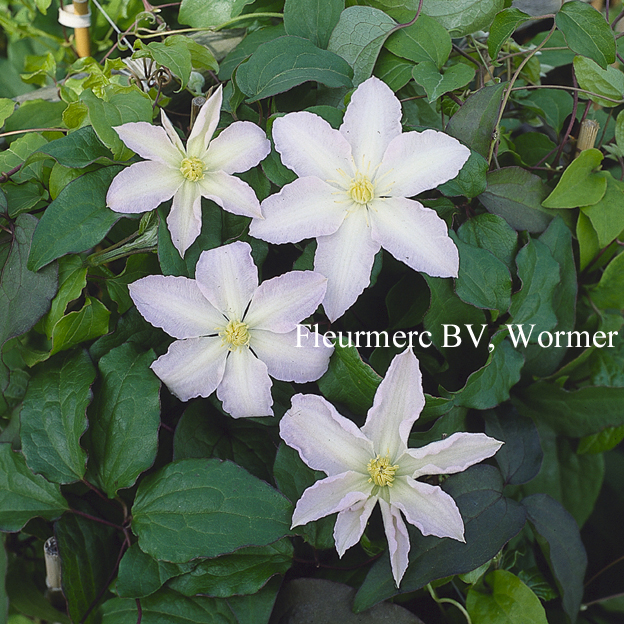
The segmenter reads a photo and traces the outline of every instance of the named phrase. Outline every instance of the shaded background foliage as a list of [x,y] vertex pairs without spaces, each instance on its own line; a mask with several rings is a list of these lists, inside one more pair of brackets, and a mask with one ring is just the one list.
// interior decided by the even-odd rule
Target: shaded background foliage
[[[230,0],[212,3],[190,0],[158,7],[138,0],[113,0],[102,4],[119,32],[95,9],[91,31],[94,58],[76,59],[70,32],[56,23],[57,3],[50,0],[0,0],[0,475],[0,527],[5,533],[0,559],[0,621],[112,622],[268,622],[282,580],[305,576],[334,580],[354,586],[356,612],[392,598],[429,622],[460,622],[464,608],[474,624],[518,621],[604,623],[620,621],[624,610],[622,517],[624,461],[619,445],[624,436],[624,342],[618,333],[609,349],[579,336],[545,349],[539,332],[622,332],[624,300],[624,114],[619,2],[560,4],[496,0]],[[278,438],[277,425],[296,391],[321,393],[360,426],[394,353],[394,346],[337,347],[326,374],[316,384],[273,383],[276,418],[232,420],[214,397],[181,403],[162,386],[148,365],[168,347],[168,336],[144,322],[129,298],[127,284],[149,274],[193,276],[200,252],[239,239],[250,243],[263,280],[293,269],[311,269],[315,242],[273,247],[248,236],[248,219],[228,214],[203,199],[203,232],[181,259],[163,225],[169,206],[139,218],[110,211],[104,202],[111,179],[135,157],[111,128],[131,121],[152,121],[163,106],[183,136],[190,128],[191,98],[219,82],[225,84],[221,128],[238,119],[256,122],[270,135],[273,119],[290,111],[309,109],[337,128],[353,88],[373,74],[386,82],[402,101],[404,130],[443,129],[469,146],[472,155],[457,177],[419,199],[445,219],[461,255],[457,280],[418,275],[383,251],[377,256],[368,288],[332,331],[430,331],[431,348],[415,341],[428,402],[409,440],[416,447],[460,430],[483,431],[507,443],[492,461],[440,481],[460,507],[466,526],[466,544],[422,535],[410,527],[410,565],[399,590],[394,586],[379,515],[374,515],[360,544],[339,561],[333,548],[332,517],[289,530],[293,503],[318,477]],[[295,178],[274,150],[258,167],[242,175],[261,200]],[[55,535],[63,570],[62,596],[45,596],[43,541]],[[444,323],[461,326],[461,345],[444,335]],[[330,329],[321,312],[309,320]],[[131,76],[122,60],[138,59]],[[228,500],[227,511],[214,511],[218,500]]]

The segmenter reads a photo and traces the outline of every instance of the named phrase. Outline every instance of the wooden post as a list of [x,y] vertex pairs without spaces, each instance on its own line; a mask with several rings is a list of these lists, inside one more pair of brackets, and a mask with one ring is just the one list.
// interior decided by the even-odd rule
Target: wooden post
[[[90,42],[89,27],[82,27],[74,29],[76,48],[79,58],[90,56]],[[89,12],[88,0],[73,0],[74,14],[83,16],[88,14]]]

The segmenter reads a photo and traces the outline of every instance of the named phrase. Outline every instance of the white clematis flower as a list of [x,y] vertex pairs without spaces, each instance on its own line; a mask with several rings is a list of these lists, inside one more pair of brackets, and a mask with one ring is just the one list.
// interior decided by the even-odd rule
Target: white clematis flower
[[341,558],[345,551],[359,541],[374,507],[379,502],[388,543],[393,576],[398,587],[408,565],[409,539],[403,516],[424,534],[464,541],[464,525],[458,509],[452,498],[439,487],[415,480],[424,475],[450,474],[459,472],[495,454],[503,443],[481,433],[456,433],[443,440],[418,448],[407,448],[408,436],[425,403],[418,360],[409,349],[394,358],[378,389],[364,426],[360,429],[350,420],[342,416],[322,397],[314,395],[294,395],[290,409],[280,422],[280,435],[287,444],[298,451],[303,461],[311,468],[325,472],[329,476],[305,490],[294,511],[292,525],[298,526],[338,512],[334,535],[337,550]]
[[446,225],[436,212],[409,198],[454,178],[469,157],[469,149],[450,136],[434,130],[401,133],[401,104],[386,84],[374,77],[362,83],[353,94],[340,129],[336,130],[320,117],[308,112],[295,112],[274,120],[273,139],[284,164],[295,172],[299,178],[262,202],[264,220],[254,219],[249,230],[253,236],[274,243],[296,242],[306,238],[318,238],[314,269],[329,278],[327,292],[323,305],[330,320],[338,319],[355,301],[369,283],[374,257],[381,247],[413,269],[438,277],[457,276],[459,263],[458,251],[448,234]]
[[128,147],[147,160],[133,164],[119,173],[114,179],[107,194],[107,205],[114,211],[126,213],[138,213],[152,210],[173,197],[173,202],[167,221],[173,243],[182,256],[201,232],[201,196],[210,199],[227,211],[237,215],[262,218],[259,202],[253,190],[247,183],[232,175],[249,170],[266,157],[270,151],[270,143],[261,129],[251,122],[235,122],[222,131],[217,138],[211,140],[219,121],[223,90],[219,87],[200,110],[185,148],[165,113],[161,110],[162,127],[143,122],[128,123],[114,128],[122,140]]
[[152,369],[177,397],[184,401],[197,396],[207,397],[216,389],[217,396],[223,403],[223,409],[235,418],[272,415],[271,376],[277,379],[301,383],[318,379],[327,369],[333,347],[313,346],[319,337],[296,325],[316,310],[325,293],[326,277],[310,271],[293,271],[258,284],[258,272],[251,256],[251,247],[246,243],[237,242],[203,252],[196,266],[196,280],[183,277],[150,275],[129,285],[131,297],[145,319],[177,339],[165,354],[152,364]]

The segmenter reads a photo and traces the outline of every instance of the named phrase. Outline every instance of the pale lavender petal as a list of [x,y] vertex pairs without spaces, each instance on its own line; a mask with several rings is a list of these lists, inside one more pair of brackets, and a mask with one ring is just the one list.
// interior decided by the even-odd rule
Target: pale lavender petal
[[362,432],[373,441],[376,453],[382,456],[388,455],[393,464],[405,451],[411,428],[425,405],[425,399],[422,387],[422,379],[417,359],[410,349],[394,357],[386,374],[376,392],[373,405],[369,411]]
[[357,168],[361,173],[372,177],[392,139],[401,134],[402,129],[400,123],[402,114],[400,102],[389,87],[382,80],[372,77],[361,84],[353,94],[344,116],[344,121],[340,128],[340,133],[345,136],[352,148],[353,157]]
[[251,248],[249,244],[238,241],[224,246],[202,252],[196,266],[196,280],[201,291],[214,307],[225,315],[229,320],[240,321],[248,305],[258,286],[258,272],[251,255]]
[[330,357],[333,351],[333,347],[325,347],[321,336],[316,335],[319,346],[315,346],[314,339],[305,327],[288,333],[274,333],[269,331],[254,329],[250,330],[251,339],[250,346],[254,352],[267,366],[269,374],[276,379],[301,383],[318,380],[327,370]]
[[117,133],[125,145],[142,157],[178,169],[184,156],[172,143],[164,128],[145,122],[131,122],[113,128]]
[[408,566],[408,557],[410,548],[409,535],[405,524],[398,510],[393,505],[389,505],[386,501],[380,498],[379,500],[385,532],[388,542],[391,567],[396,586],[399,587],[401,581]]
[[245,321],[250,327],[280,333],[290,332],[294,330],[299,322],[312,314],[319,306],[325,295],[327,280],[323,275],[310,271],[293,271],[263,282],[254,294],[248,311],[245,316]]
[[303,525],[334,513],[343,511],[370,497],[371,487],[367,482],[364,476],[355,472],[347,471],[319,481],[304,491],[295,508],[292,520],[292,527]]
[[198,181],[202,196],[212,200],[225,210],[236,215],[251,217],[262,217],[260,204],[252,188],[243,180],[220,171],[205,173],[204,178]]
[[315,177],[304,177],[284,186],[280,192],[265,199],[260,206],[265,219],[253,219],[250,228],[250,234],[255,237],[273,243],[280,244],[332,234],[339,228],[353,202],[347,200],[347,195]]
[[374,457],[372,444],[352,421],[340,415],[330,403],[320,396],[296,394],[292,399],[292,405],[280,422],[280,435],[287,444],[298,451],[303,461],[311,468],[322,471],[329,475],[334,475],[349,471],[356,471],[369,478],[367,463]]
[[219,122],[222,99],[222,87],[220,84],[215,91],[203,105],[195,120],[192,130],[187,143],[187,152],[188,156],[195,157],[203,159],[210,141]]
[[174,196],[172,206],[166,221],[174,245],[182,257],[190,246],[200,234],[202,222],[201,211],[201,193],[196,182],[184,181]]
[[377,194],[383,196],[412,197],[426,190],[433,189],[456,176],[470,155],[470,150],[454,138],[444,133],[429,129],[422,132],[408,132],[395,137],[388,146],[374,180]]
[[185,180],[179,171],[159,162],[149,161],[142,161],[134,164],[120,172],[113,180],[109,188],[106,200],[109,207],[116,212],[129,213],[139,213],[152,210],[173,197]]
[[414,525],[425,535],[434,535],[438,537],[448,537],[464,542],[464,524],[456,504],[452,497],[438,487],[404,477],[397,477],[389,491],[391,505],[402,511],[408,522]]
[[380,245],[371,238],[371,229],[368,219],[368,211],[363,207],[359,207],[348,214],[338,230],[329,236],[322,236],[317,239],[318,246],[315,254],[314,269],[328,278],[327,291],[322,305],[328,317],[332,322],[342,316],[347,309],[352,306],[363,291],[369,284],[375,254],[379,251]]
[[244,172],[255,166],[269,154],[271,146],[263,130],[253,123],[246,121],[240,121],[232,124],[223,130],[210,144],[206,155],[203,159],[209,171],[223,171],[228,174]]
[[450,474],[461,472],[470,466],[491,457],[499,450],[503,443],[482,433],[470,433],[458,432],[445,439],[431,443],[421,448],[411,448],[407,450],[405,460],[401,460],[401,472],[415,478],[423,475]]
[[302,111],[288,114],[275,120],[272,133],[276,148],[284,165],[292,170],[300,177],[314,176],[326,182],[333,181],[336,186],[346,187],[355,174],[350,145],[341,133],[333,128],[324,119],[313,113]]
[[182,158],[186,158],[186,151],[178,134],[165,113],[164,109],[161,109],[161,122],[170,140],[173,145],[179,152]]
[[371,497],[345,510],[338,513],[337,519],[334,528],[334,538],[337,552],[341,558],[349,548],[358,543],[366,527],[366,525],[377,501],[377,497]]
[[128,285],[130,295],[141,315],[151,324],[162,329],[175,338],[182,339],[217,334],[216,327],[224,325],[224,318],[208,301],[202,294],[194,280],[183,277],[150,275]]
[[229,353],[222,382],[217,389],[217,396],[223,403],[223,409],[234,418],[273,416],[272,405],[273,401],[270,390],[272,384],[265,364],[258,359],[247,347],[243,347]]
[[185,401],[198,396],[207,397],[216,389],[223,377],[225,366],[227,350],[222,344],[221,337],[201,337],[175,341],[170,347],[167,353],[156,360],[151,366],[155,373],[180,400]]
[[403,262],[416,271],[423,272],[434,277],[456,277],[459,269],[459,256],[456,246],[448,235],[447,226],[434,210],[424,207],[417,201],[401,198],[374,199],[371,212],[372,238],[397,259]]

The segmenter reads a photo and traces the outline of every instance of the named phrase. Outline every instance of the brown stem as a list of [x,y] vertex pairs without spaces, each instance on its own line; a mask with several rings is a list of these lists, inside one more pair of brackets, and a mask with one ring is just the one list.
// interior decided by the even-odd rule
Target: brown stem
[[[554,164],[556,168],[558,162],[561,157],[563,150],[571,132],[576,118],[576,114],[578,107],[578,91],[574,91],[573,107],[570,121],[568,127],[559,147],[557,154],[554,160]],[[574,71],[572,75],[575,87],[578,87],[578,85]]]
[[7,172],[1,172],[0,175],[0,183],[7,182],[10,178],[10,177],[16,173],[23,167],[24,163],[20,163],[20,164],[16,166]]
[[71,512],[91,520],[111,527],[121,531],[125,531],[123,527],[105,520],[75,509],[70,509]]
[[414,18],[407,23],[399,24],[390,31],[390,35],[391,34],[401,29],[406,28],[412,25],[416,22],[419,17],[422,10],[424,0],[420,0],[418,8]]

